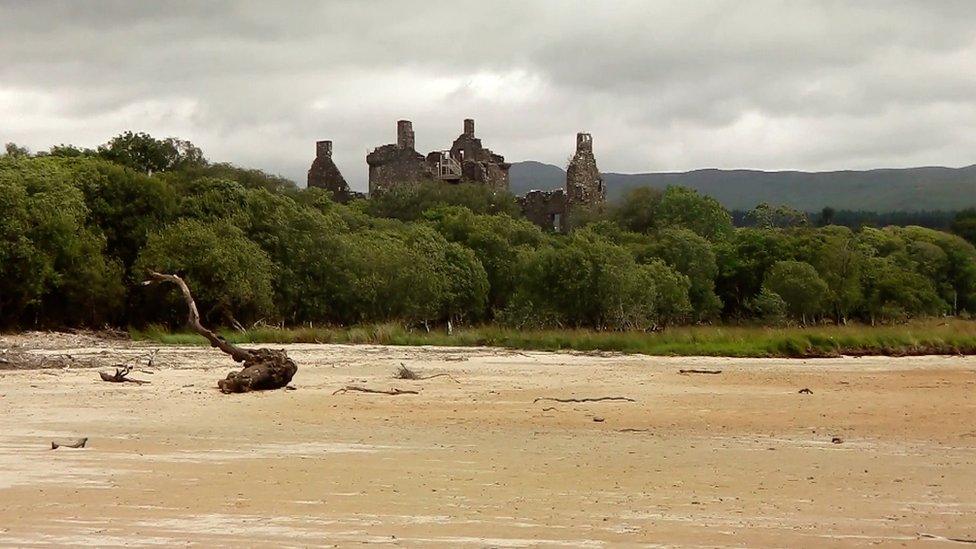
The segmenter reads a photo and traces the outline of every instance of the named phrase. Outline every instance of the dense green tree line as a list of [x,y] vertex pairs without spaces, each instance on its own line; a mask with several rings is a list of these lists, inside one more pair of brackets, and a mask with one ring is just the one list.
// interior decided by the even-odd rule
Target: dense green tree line
[[[546,233],[520,217],[511,196],[474,185],[419,184],[344,205],[333,202],[324,190],[298,188],[286,180],[257,171],[211,163],[189,142],[127,133],[94,150],[60,146],[37,155],[12,145],[0,160],[0,322],[4,327],[134,325],[180,322],[182,305],[172,291],[139,285],[148,269],[181,273],[189,282],[208,321],[222,325],[394,322],[412,324],[501,322],[518,327],[579,327],[650,330],[683,323],[734,321],[776,324],[786,322],[890,322],[921,316],[976,312],[976,249],[960,236],[916,226],[853,229],[817,223],[791,209],[761,204],[748,214],[750,227],[735,228],[731,214],[714,200],[684,188],[636,189],[620,205],[574,213],[570,235]],[[961,215],[953,227],[971,238],[975,215]]]

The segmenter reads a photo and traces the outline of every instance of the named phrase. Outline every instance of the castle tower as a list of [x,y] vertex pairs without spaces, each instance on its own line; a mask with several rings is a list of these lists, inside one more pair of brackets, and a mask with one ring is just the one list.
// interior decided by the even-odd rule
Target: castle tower
[[397,147],[403,149],[415,149],[415,135],[412,126],[412,122],[408,120],[399,120],[397,123]]
[[370,194],[380,193],[402,184],[409,184],[425,181],[433,180],[434,176],[423,155],[415,151],[415,136],[411,120],[399,120],[396,125],[397,131],[396,142],[380,146],[376,148],[366,156],[366,161],[369,167],[369,190]]
[[329,140],[316,141],[316,158],[331,158],[333,150],[333,142]]
[[591,205],[605,202],[606,192],[601,175],[597,167],[592,146],[592,137],[589,133],[579,132],[577,136],[575,153],[567,169],[566,178],[566,191],[569,204],[584,204]]
[[332,159],[333,149],[333,142],[329,140],[321,140],[316,142],[316,157],[308,171],[307,186],[325,189],[331,191],[334,200],[341,202],[347,202],[351,196],[350,188]]

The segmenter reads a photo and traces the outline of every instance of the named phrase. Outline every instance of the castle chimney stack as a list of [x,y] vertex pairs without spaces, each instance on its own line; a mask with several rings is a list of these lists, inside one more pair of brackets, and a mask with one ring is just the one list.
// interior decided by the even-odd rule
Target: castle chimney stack
[[577,154],[582,153],[592,153],[592,136],[588,133],[581,132],[577,134],[577,141],[576,150]]
[[316,158],[331,158],[333,151],[333,142],[329,140],[316,141]]
[[402,148],[415,149],[415,137],[411,121],[405,120],[401,120],[397,122],[397,144],[398,148]]
[[474,119],[465,119],[463,123],[463,131],[464,135],[470,138],[474,138],[475,134],[475,123]]

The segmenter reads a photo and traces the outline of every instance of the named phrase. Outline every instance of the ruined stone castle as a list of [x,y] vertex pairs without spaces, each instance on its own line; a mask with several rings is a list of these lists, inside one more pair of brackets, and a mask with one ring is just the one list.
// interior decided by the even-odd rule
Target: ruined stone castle
[[481,140],[475,136],[475,124],[473,119],[465,119],[463,125],[463,132],[453,143],[449,149],[430,152],[425,156],[415,150],[415,135],[410,121],[402,120],[397,122],[397,143],[380,146],[367,155],[366,160],[369,167],[369,193],[378,193],[398,185],[426,181],[443,181],[447,183],[470,182],[485,184],[496,190],[508,190],[510,164],[506,163],[503,156],[496,154],[483,146]]
[[566,181],[564,189],[546,190],[532,190],[517,199],[523,213],[529,220],[545,229],[563,233],[568,230],[568,215],[573,208],[588,207],[597,207],[605,203],[606,191],[601,175],[597,167],[592,148],[592,136],[587,133],[578,133],[575,153],[566,170]]
[[343,203],[347,202],[356,195],[361,194],[352,192],[344,178],[332,159],[333,144],[330,139],[316,142],[316,156],[308,172],[307,186],[321,188],[331,191],[334,199],[339,202]]
[[[463,123],[463,131],[448,149],[433,151],[424,156],[415,149],[415,136],[411,122],[406,120],[397,121],[397,142],[378,147],[365,156],[369,171],[369,194],[378,194],[400,185],[437,180],[450,185],[463,182],[487,185],[497,191],[507,191],[509,186],[509,163],[500,155],[483,146],[481,139],[476,137],[474,120],[466,119]],[[535,190],[516,198],[526,218],[545,229],[564,233],[568,228],[567,217],[573,207],[588,207],[604,204],[606,191],[593,154],[591,135],[587,133],[578,133],[576,151],[567,169],[565,189]],[[316,157],[308,173],[308,186],[330,190],[337,201],[344,202],[361,195],[350,190],[345,180],[332,160],[332,141],[318,141],[316,149]]]

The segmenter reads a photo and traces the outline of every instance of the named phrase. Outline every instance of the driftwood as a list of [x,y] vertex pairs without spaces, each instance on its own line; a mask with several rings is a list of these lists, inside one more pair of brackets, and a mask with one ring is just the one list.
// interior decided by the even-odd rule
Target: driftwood
[[408,380],[426,380],[441,377],[447,377],[456,383],[461,383],[455,378],[447,373],[443,373],[426,376],[422,376],[407,367],[401,362],[400,367],[394,377],[397,379]]
[[62,441],[51,441],[51,450],[57,449],[61,447],[70,448],[84,448],[89,438],[85,437],[83,438],[66,440]]
[[713,370],[691,369],[681,369],[678,374],[721,374],[723,370]]
[[388,390],[384,390],[372,389],[364,387],[350,385],[332,392],[333,395],[339,394],[343,394],[347,392],[360,392],[374,394],[382,394],[394,396],[405,394],[419,394],[419,392],[415,390],[404,390],[397,388],[392,388]]
[[539,397],[534,400],[533,403],[544,401],[551,401],[565,403],[580,403],[589,402],[612,401],[618,401],[637,402],[633,399],[628,397],[616,396],[609,396],[607,397],[583,398],[565,398],[567,399],[548,397]]
[[134,379],[126,377],[132,370],[132,365],[123,365],[120,367],[116,367],[114,374],[102,371],[98,373],[102,380],[108,382],[116,382],[114,383],[129,382],[139,384],[148,384],[150,381]]
[[176,284],[181,290],[188,309],[188,323],[193,330],[207,339],[211,345],[228,355],[236,362],[242,363],[243,369],[239,372],[230,372],[225,379],[218,381],[218,386],[223,393],[239,393],[260,390],[283,388],[291,381],[297,370],[297,365],[289,358],[284,350],[276,350],[264,348],[246,349],[233,345],[217,334],[202,325],[198,310],[189,288],[179,276],[171,274],[163,274],[150,271],[150,280],[144,281],[143,286],[159,282],[170,282]]
[[925,533],[917,533],[920,538],[937,540],[942,541],[947,541],[966,544],[976,544],[976,538],[962,538],[948,537]]

